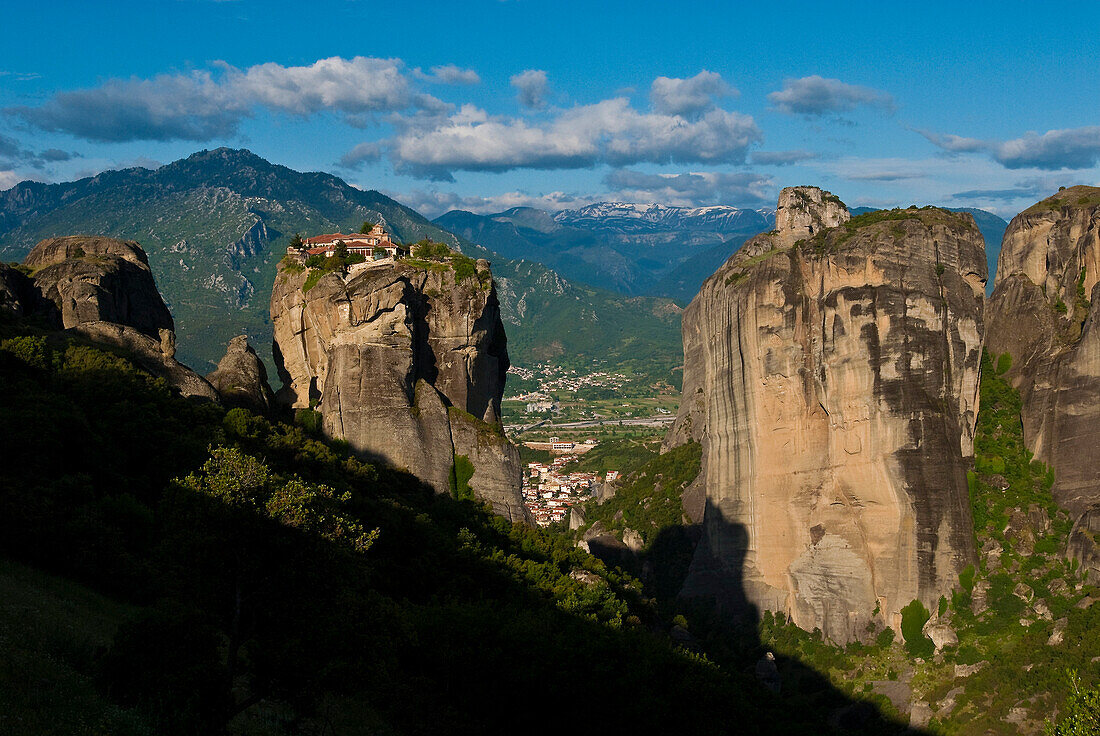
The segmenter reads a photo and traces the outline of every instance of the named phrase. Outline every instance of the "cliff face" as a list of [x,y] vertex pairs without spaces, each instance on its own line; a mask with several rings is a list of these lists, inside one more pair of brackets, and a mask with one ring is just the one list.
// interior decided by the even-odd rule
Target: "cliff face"
[[1055,471],[1054,498],[1077,518],[1069,552],[1090,570],[1090,577],[1100,580],[1100,555],[1093,532],[1100,524],[1100,465],[1093,459],[1100,446],[1100,335],[1096,328],[1100,275],[1100,188],[1078,186],[1066,189],[1026,210],[1011,221],[1004,238],[998,266],[998,278],[989,306],[987,344],[992,353],[1012,355],[1012,366],[1005,377],[1021,392],[1024,441],[1037,458],[1052,465]]
[[346,279],[335,273],[327,274],[305,291],[310,272],[279,271],[271,299],[277,364],[284,382],[284,399],[298,409],[313,406],[321,413],[325,434],[346,440],[357,453],[378,457],[412,472],[441,492],[450,491],[456,459],[467,458],[475,470],[468,483],[476,496],[491,503],[497,512],[511,520],[525,517],[520,490],[522,470],[517,449],[505,438],[499,416],[508,359],[505,336],[488,262],[478,261],[475,275],[456,283],[456,272],[447,264],[420,268],[405,264],[356,267]]
[[[810,187],[780,195],[788,211],[779,219],[780,231],[755,237],[709,279],[684,314],[684,401],[665,445],[674,446],[693,438],[703,444],[703,536],[681,595],[713,599],[730,613],[750,606],[785,613],[806,630],[817,627],[837,643],[865,637],[869,621],[900,629],[900,608],[917,598],[930,607],[957,584],[959,570],[976,560],[965,473],[973,448],[983,327],[982,314],[986,270],[983,241],[971,217],[932,209],[874,213],[851,220],[837,198]],[[847,223],[820,231],[808,240],[794,237],[819,222]]]
[[1100,274],[1100,188],[1072,187],[1036,205],[1014,218],[1005,234],[998,266],[998,278],[989,306],[988,348],[992,353],[1011,353],[1013,364],[1006,377],[1021,393],[1025,442],[1037,458],[1054,466],[1056,474],[1054,493],[1057,501],[1077,514],[1100,501],[1100,466],[1092,458],[1100,447],[1100,336],[1096,328]]
[[[19,306],[6,306],[8,312],[39,316],[58,328],[76,333],[93,342],[128,351],[147,370],[164,378],[184,394],[217,400],[217,393],[206,381],[175,359],[175,335],[172,317],[157,288],[144,251],[136,242],[89,236],[68,236],[40,241],[24,260],[24,265],[33,271]],[[0,289],[4,295],[0,301],[7,301],[18,290],[9,285]],[[8,273],[5,283],[15,284]]]

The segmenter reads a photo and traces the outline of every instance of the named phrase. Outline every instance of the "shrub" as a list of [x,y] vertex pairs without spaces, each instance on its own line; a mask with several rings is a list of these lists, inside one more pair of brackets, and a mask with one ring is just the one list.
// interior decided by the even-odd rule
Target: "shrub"
[[969,565],[960,572],[959,577],[960,586],[968,593],[973,591],[975,579],[975,569],[973,565]]
[[934,643],[922,633],[923,626],[930,619],[930,613],[919,600],[913,600],[911,603],[901,609],[902,617],[902,634],[907,651],[913,656],[926,658],[931,657],[934,652]]
[[883,649],[888,648],[892,645],[895,638],[895,634],[894,630],[890,628],[886,628],[877,635],[875,642],[878,647]]
[[320,280],[327,272],[319,269],[315,269],[310,271],[302,287],[303,293],[310,291]]
[[474,466],[467,455],[456,455],[451,469],[449,481],[452,495],[457,499],[471,499],[475,496],[469,482],[475,471]]
[[1010,353],[1005,352],[996,359],[996,373],[998,376],[1003,375],[1009,371],[1012,365],[1012,358]]
[[309,434],[315,436],[319,435],[321,431],[322,421],[322,415],[318,412],[312,409],[298,409],[295,413],[295,423],[303,428]]
[[451,249],[442,243],[433,242],[427,238],[416,243],[412,249],[412,257],[425,260],[442,260],[452,255]]

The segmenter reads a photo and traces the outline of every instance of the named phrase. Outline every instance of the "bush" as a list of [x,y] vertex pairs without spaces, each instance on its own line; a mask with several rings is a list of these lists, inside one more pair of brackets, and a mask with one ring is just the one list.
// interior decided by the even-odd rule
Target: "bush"
[[415,244],[412,249],[412,257],[425,260],[442,260],[448,258],[452,255],[451,249],[443,243],[434,242],[428,239],[424,239]]
[[307,434],[314,436],[319,436],[321,432],[322,420],[322,414],[312,409],[298,409],[295,413],[295,423],[303,428]]
[[475,471],[474,466],[467,455],[456,455],[452,467],[449,480],[451,493],[457,499],[471,499],[475,496],[469,482]]
[[923,627],[930,617],[930,613],[919,600],[913,600],[911,603],[901,609],[902,617],[902,623],[901,627],[906,649],[912,656],[928,658],[934,654],[934,643],[922,633]]
[[303,293],[310,291],[320,280],[328,272],[320,269],[315,269],[310,271],[302,287]]

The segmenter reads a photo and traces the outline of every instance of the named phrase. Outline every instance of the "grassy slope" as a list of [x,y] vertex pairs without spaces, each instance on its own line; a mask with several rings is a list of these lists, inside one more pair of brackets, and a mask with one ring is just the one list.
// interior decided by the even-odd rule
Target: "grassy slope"
[[0,558],[0,683],[0,733],[69,736],[73,734],[112,733],[143,733],[149,727],[138,714],[121,708],[107,700],[95,684],[95,656],[109,645],[120,623],[135,609],[66,579]]
[[[725,733],[753,723],[801,731],[828,731],[823,710],[783,707],[736,667],[725,672],[655,632],[667,627],[630,577],[611,571],[564,540],[493,517],[477,504],[431,495],[406,475],[349,458],[341,445],[319,442],[303,428],[182,400],[119,357],[54,336],[0,327],[0,411],[6,419],[5,443],[25,461],[0,466],[0,558],[51,571],[50,577],[7,562],[1,568],[0,661],[18,666],[0,669],[5,714],[37,719],[32,732],[97,733],[211,733],[226,725],[230,733],[309,733],[327,727],[407,733],[488,733],[508,728],[529,715],[534,692],[555,703],[576,702],[591,727]],[[580,705],[598,692],[598,709]]]

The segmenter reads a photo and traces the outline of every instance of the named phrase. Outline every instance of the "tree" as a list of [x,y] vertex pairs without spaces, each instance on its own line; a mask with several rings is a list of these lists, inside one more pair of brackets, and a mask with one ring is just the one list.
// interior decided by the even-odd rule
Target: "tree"
[[1094,687],[1090,689],[1083,686],[1076,671],[1070,671],[1069,676],[1071,690],[1056,720],[1047,721],[1044,732],[1050,736],[1097,736],[1100,732],[1100,689]]
[[333,257],[341,260],[342,261],[346,260],[348,252],[346,243],[342,240],[338,240],[334,249],[334,253]]
[[290,242],[289,246],[296,248],[302,248],[304,243],[302,238],[300,234],[296,232],[293,236]]
[[359,232],[361,234],[366,234],[370,232],[374,225],[369,219],[364,221]]

